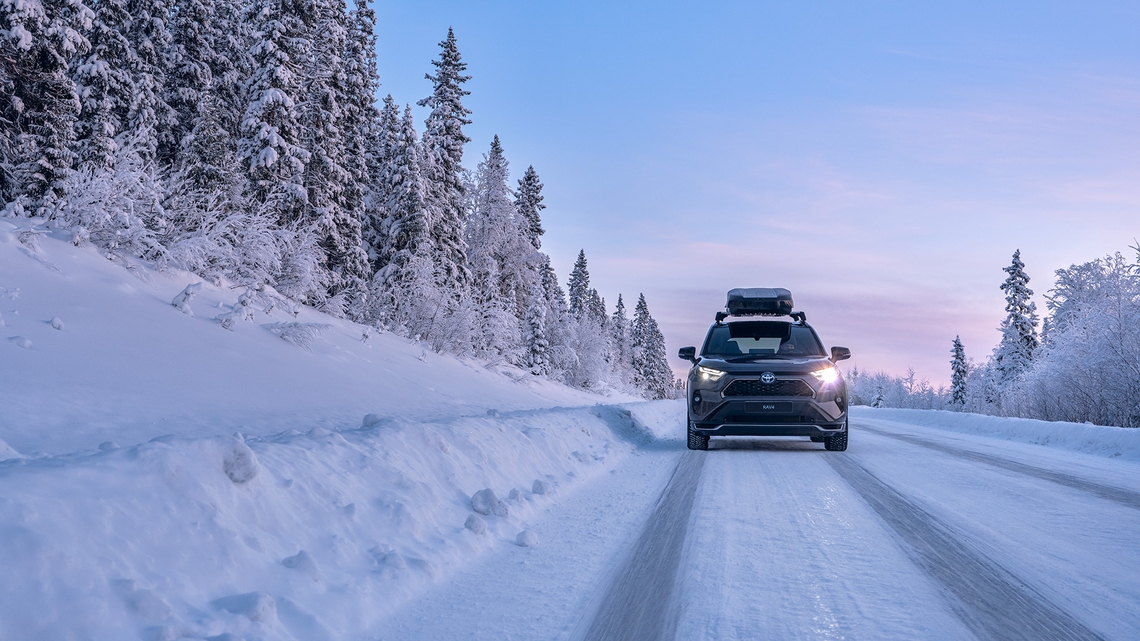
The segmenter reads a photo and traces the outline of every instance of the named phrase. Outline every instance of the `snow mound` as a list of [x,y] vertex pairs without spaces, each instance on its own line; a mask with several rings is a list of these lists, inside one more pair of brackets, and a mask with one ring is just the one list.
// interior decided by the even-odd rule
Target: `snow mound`
[[318,566],[316,562],[309,553],[304,550],[300,550],[297,554],[286,558],[282,560],[282,564],[286,567],[300,572],[314,581],[318,583],[321,579],[321,574]]
[[551,493],[552,487],[550,483],[537,479],[533,482],[532,489],[532,493],[538,495],[546,495]]
[[517,535],[516,542],[520,547],[533,547],[539,545],[539,539],[536,533],[530,530],[524,530]]
[[484,534],[487,529],[487,523],[481,518],[474,514],[469,514],[463,527],[476,534]]
[[195,316],[189,304],[194,297],[202,289],[202,282],[187,285],[172,301],[173,306],[189,316]]
[[1012,441],[1040,445],[1088,454],[1140,461],[1140,429],[1101,426],[1067,422],[1053,422],[1034,419],[1010,418],[940,410],[922,410],[852,406],[852,418],[910,424],[968,434],[992,437]]
[[383,421],[383,417],[373,413],[371,413],[364,416],[362,423],[362,428],[369,428],[375,426]]
[[54,329],[62,331],[64,328],[63,322],[57,315],[50,320],[50,324]]
[[30,350],[33,344],[31,340],[25,337],[16,335],[18,336],[11,336],[9,340],[15,345],[23,349]]
[[483,515],[492,515],[503,517],[507,517],[509,513],[508,506],[498,498],[492,489],[486,488],[475,493],[471,498],[471,506],[474,511]]
[[248,483],[258,475],[260,468],[257,458],[251,449],[243,442],[235,439],[231,446],[227,449],[223,458],[223,469],[227,477],[236,484]]

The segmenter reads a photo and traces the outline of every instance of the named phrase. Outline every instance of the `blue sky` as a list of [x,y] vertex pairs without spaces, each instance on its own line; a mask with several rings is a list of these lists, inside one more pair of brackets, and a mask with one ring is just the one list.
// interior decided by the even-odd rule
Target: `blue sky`
[[377,3],[381,90],[405,104],[427,96],[431,87],[424,78],[450,25],[472,76],[468,106],[474,111],[465,163],[473,167],[498,133],[517,177],[532,163],[546,184],[545,247],[564,281],[580,247],[586,250],[593,282],[612,307],[619,291],[632,300],[643,291],[666,336],[672,365],[678,347],[698,343],[729,287],[787,286],[828,344],[846,344],[860,367],[901,373],[910,367],[937,384],[949,380],[949,343],[959,333],[970,356],[981,360],[997,342],[1004,302],[998,287],[1014,250],[1020,248],[1041,309],[1055,269],[1129,248],[1140,228],[1140,3],[960,2],[941,8],[922,3],[702,2],[423,2]]

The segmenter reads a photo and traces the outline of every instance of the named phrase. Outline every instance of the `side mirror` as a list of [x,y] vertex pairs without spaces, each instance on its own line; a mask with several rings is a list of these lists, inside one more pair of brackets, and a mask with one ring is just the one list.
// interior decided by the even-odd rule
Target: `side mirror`
[[684,347],[680,349],[678,354],[679,358],[693,362],[696,362],[695,347],[690,346],[688,347]]
[[833,346],[831,349],[831,359],[832,363],[851,358],[851,353],[849,349],[845,347]]

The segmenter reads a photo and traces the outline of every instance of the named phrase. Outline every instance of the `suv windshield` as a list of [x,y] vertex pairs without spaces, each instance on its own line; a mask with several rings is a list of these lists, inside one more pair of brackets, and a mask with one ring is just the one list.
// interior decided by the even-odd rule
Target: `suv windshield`
[[824,350],[810,327],[777,321],[750,321],[716,325],[711,328],[702,351],[702,356],[732,360],[742,360],[775,356],[825,356]]

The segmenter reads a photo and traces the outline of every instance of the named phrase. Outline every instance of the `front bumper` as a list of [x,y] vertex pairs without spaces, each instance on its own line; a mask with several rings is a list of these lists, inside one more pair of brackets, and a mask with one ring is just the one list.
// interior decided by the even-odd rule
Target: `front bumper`
[[694,403],[690,393],[688,414],[693,428],[698,432],[709,435],[784,436],[828,436],[844,430],[847,416],[844,390],[830,390],[826,394],[817,392],[813,397],[728,397],[702,389],[702,402]]
[[694,424],[695,431],[702,434],[712,436],[829,436],[843,431],[844,424],[828,425],[797,425],[793,424],[779,425],[749,424],[737,424],[708,425]]

